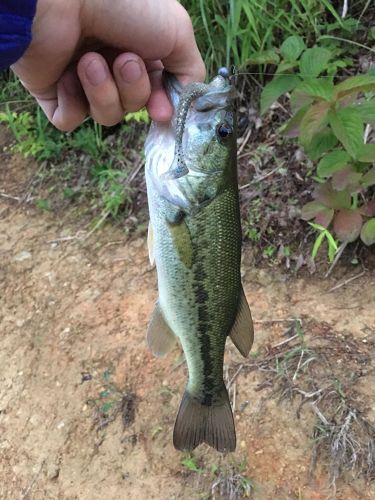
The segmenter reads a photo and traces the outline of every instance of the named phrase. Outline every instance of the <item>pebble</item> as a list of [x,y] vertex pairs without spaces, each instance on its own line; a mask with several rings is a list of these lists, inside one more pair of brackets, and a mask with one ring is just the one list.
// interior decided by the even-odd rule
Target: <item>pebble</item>
[[32,255],[29,251],[20,251],[14,258],[14,260],[17,261],[21,262],[25,260],[29,259],[33,256]]
[[58,465],[54,463],[52,463],[47,465],[47,469],[46,474],[48,479],[51,480],[56,479],[59,475],[60,470]]

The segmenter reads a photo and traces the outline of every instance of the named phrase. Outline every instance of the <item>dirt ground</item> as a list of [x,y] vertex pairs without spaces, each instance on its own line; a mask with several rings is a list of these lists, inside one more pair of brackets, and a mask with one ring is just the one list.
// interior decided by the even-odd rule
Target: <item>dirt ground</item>
[[[128,239],[121,230],[108,226],[85,240],[79,239],[79,225],[69,213],[49,213],[22,205],[7,196],[19,196],[34,168],[32,164],[3,153],[0,168],[0,456],[0,499],[100,499],[139,498],[170,499],[209,498],[216,468],[237,467],[255,484],[251,499],[325,499],[332,495],[326,463],[319,462],[313,478],[309,474],[312,445],[313,414],[306,409],[297,420],[295,407],[287,402],[279,404],[257,388],[263,375],[256,371],[239,373],[236,379],[236,398],[235,417],[238,443],[236,453],[223,457],[203,445],[194,452],[194,459],[203,472],[195,472],[180,463],[186,456],[174,450],[172,443],[173,424],[186,376],[178,347],[164,359],[154,359],[147,348],[144,332],[157,295],[155,273],[149,266],[145,238]],[[365,345],[375,338],[375,268],[369,265],[363,276],[329,294],[333,286],[358,273],[358,269],[338,266],[328,280],[318,276],[295,276],[281,269],[253,268],[250,248],[245,247],[243,263],[243,282],[255,321],[256,333],[255,351],[284,340],[285,323],[276,321],[297,317],[305,323],[325,324],[338,335],[350,335]],[[336,499],[375,499],[375,484],[350,474],[337,481]],[[358,389],[365,404],[367,418],[375,423],[374,377],[368,376]],[[243,360],[228,341],[226,364],[229,368]]]

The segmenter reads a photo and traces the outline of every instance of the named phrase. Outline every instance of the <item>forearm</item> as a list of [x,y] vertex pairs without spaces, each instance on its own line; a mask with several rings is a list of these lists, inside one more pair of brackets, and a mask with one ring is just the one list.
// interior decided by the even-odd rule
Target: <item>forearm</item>
[[0,70],[7,68],[21,57],[31,42],[32,32],[31,30],[36,8],[36,0],[0,0]]

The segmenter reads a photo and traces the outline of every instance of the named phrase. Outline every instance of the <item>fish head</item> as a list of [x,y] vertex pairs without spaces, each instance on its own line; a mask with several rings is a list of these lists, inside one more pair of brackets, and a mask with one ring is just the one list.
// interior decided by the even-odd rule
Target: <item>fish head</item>
[[182,87],[172,75],[165,74],[164,86],[174,109],[173,118],[169,124],[152,124],[145,146],[146,160],[146,174],[159,194],[176,206],[189,212],[215,196],[220,188],[227,180],[236,178],[236,155],[235,90],[228,75],[219,73],[208,85],[196,82]]
[[208,86],[208,91],[193,103],[186,120],[182,142],[182,147],[184,162],[189,171],[189,175],[199,174],[209,176],[230,173],[227,169],[233,167],[232,161],[236,148],[236,128],[234,107],[235,99],[234,89],[229,80],[218,74]]

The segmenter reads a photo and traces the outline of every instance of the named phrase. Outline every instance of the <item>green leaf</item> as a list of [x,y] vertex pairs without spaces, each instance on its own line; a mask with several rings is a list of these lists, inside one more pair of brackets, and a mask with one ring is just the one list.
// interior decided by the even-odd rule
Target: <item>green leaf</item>
[[375,76],[369,75],[356,75],[358,76],[351,77],[340,83],[335,86],[335,98],[340,99],[345,96],[351,94],[375,89]]
[[362,178],[363,174],[355,171],[352,167],[346,167],[341,170],[335,173],[332,177],[332,184],[333,188],[337,191],[341,191],[347,188],[351,192],[355,192],[360,190],[360,182]]
[[334,86],[330,79],[315,79],[313,80],[307,80],[303,82],[296,87],[296,91],[315,99],[323,99],[327,101],[332,101]]
[[353,108],[344,108],[337,110],[330,110],[328,114],[329,122],[334,133],[349,154],[354,158],[356,158],[363,145],[363,122],[359,113]]
[[294,35],[287,38],[283,43],[280,48],[280,52],[284,59],[291,61],[295,61],[298,59],[302,52],[306,47],[304,42],[302,38],[298,35]]
[[320,202],[315,200],[307,203],[303,206],[302,211],[301,218],[304,220],[310,220],[314,218],[317,214],[326,208],[325,205]]
[[363,102],[356,106],[355,108],[359,113],[365,123],[375,124],[375,101],[373,100],[374,101],[369,101]]
[[[324,239],[325,235],[324,229],[319,235],[318,235],[318,236],[315,241],[313,246],[312,253],[312,257],[314,260]],[[312,225],[311,222],[310,224]],[[323,229],[325,228],[321,228]]]
[[346,166],[350,160],[350,156],[345,151],[341,150],[336,150],[326,154],[319,162],[317,168],[317,172],[319,176],[327,178],[332,176],[336,172],[340,170]]
[[282,129],[282,132],[285,136],[290,137],[298,137],[299,133],[299,128],[302,120],[306,112],[307,112],[308,106],[305,107],[300,109],[286,124]]
[[266,51],[261,51],[252,53],[248,61],[249,64],[278,64],[280,60],[279,55],[273,50],[264,50]]
[[325,209],[316,214],[315,218],[315,222],[323,227],[328,228],[328,227],[332,220],[334,215],[334,209],[325,207]]
[[261,97],[261,114],[264,114],[275,101],[282,95],[292,90],[297,86],[300,81],[299,77],[292,75],[281,75],[277,76],[270,82],[265,86],[262,92]]
[[363,242],[368,246],[369,246],[375,243],[375,218],[371,218],[364,224],[361,231],[361,235],[360,235]]
[[303,54],[300,60],[300,74],[303,79],[313,78],[319,76],[327,67],[330,58],[332,54],[329,50],[322,48],[318,47],[314,47],[306,50]]
[[358,161],[366,163],[371,163],[375,162],[375,144],[362,144],[362,146],[358,154]]
[[330,181],[323,184],[318,185],[315,190],[314,196],[316,200],[321,202],[327,207],[335,209],[350,208],[351,206],[351,194],[348,190],[338,191],[334,190]]
[[311,160],[315,161],[323,154],[331,149],[336,145],[338,141],[336,137],[328,127],[323,130],[315,134],[311,142],[307,147],[306,152]]
[[297,66],[298,63],[297,62],[293,62],[281,61],[281,62],[278,66],[276,72],[276,74],[284,73],[293,69]]
[[375,200],[374,200],[366,203],[359,208],[361,214],[367,216],[367,217],[371,217],[375,216]]
[[300,128],[300,132],[299,141],[303,147],[308,148],[315,134],[319,132],[324,128],[325,128],[328,122],[328,118],[327,117],[329,109],[329,103],[323,101],[315,104],[310,107],[304,116],[301,122]]
[[337,212],[334,219],[334,230],[337,236],[340,241],[352,242],[356,240],[359,236],[361,232],[363,221],[362,217],[358,210],[342,209]]
[[309,97],[294,90],[295,91],[291,92],[290,99],[290,104],[292,112],[295,113],[301,108],[313,103],[313,99]]
[[362,181],[362,185],[365,187],[369,187],[375,185],[375,167],[374,167],[363,176]]

